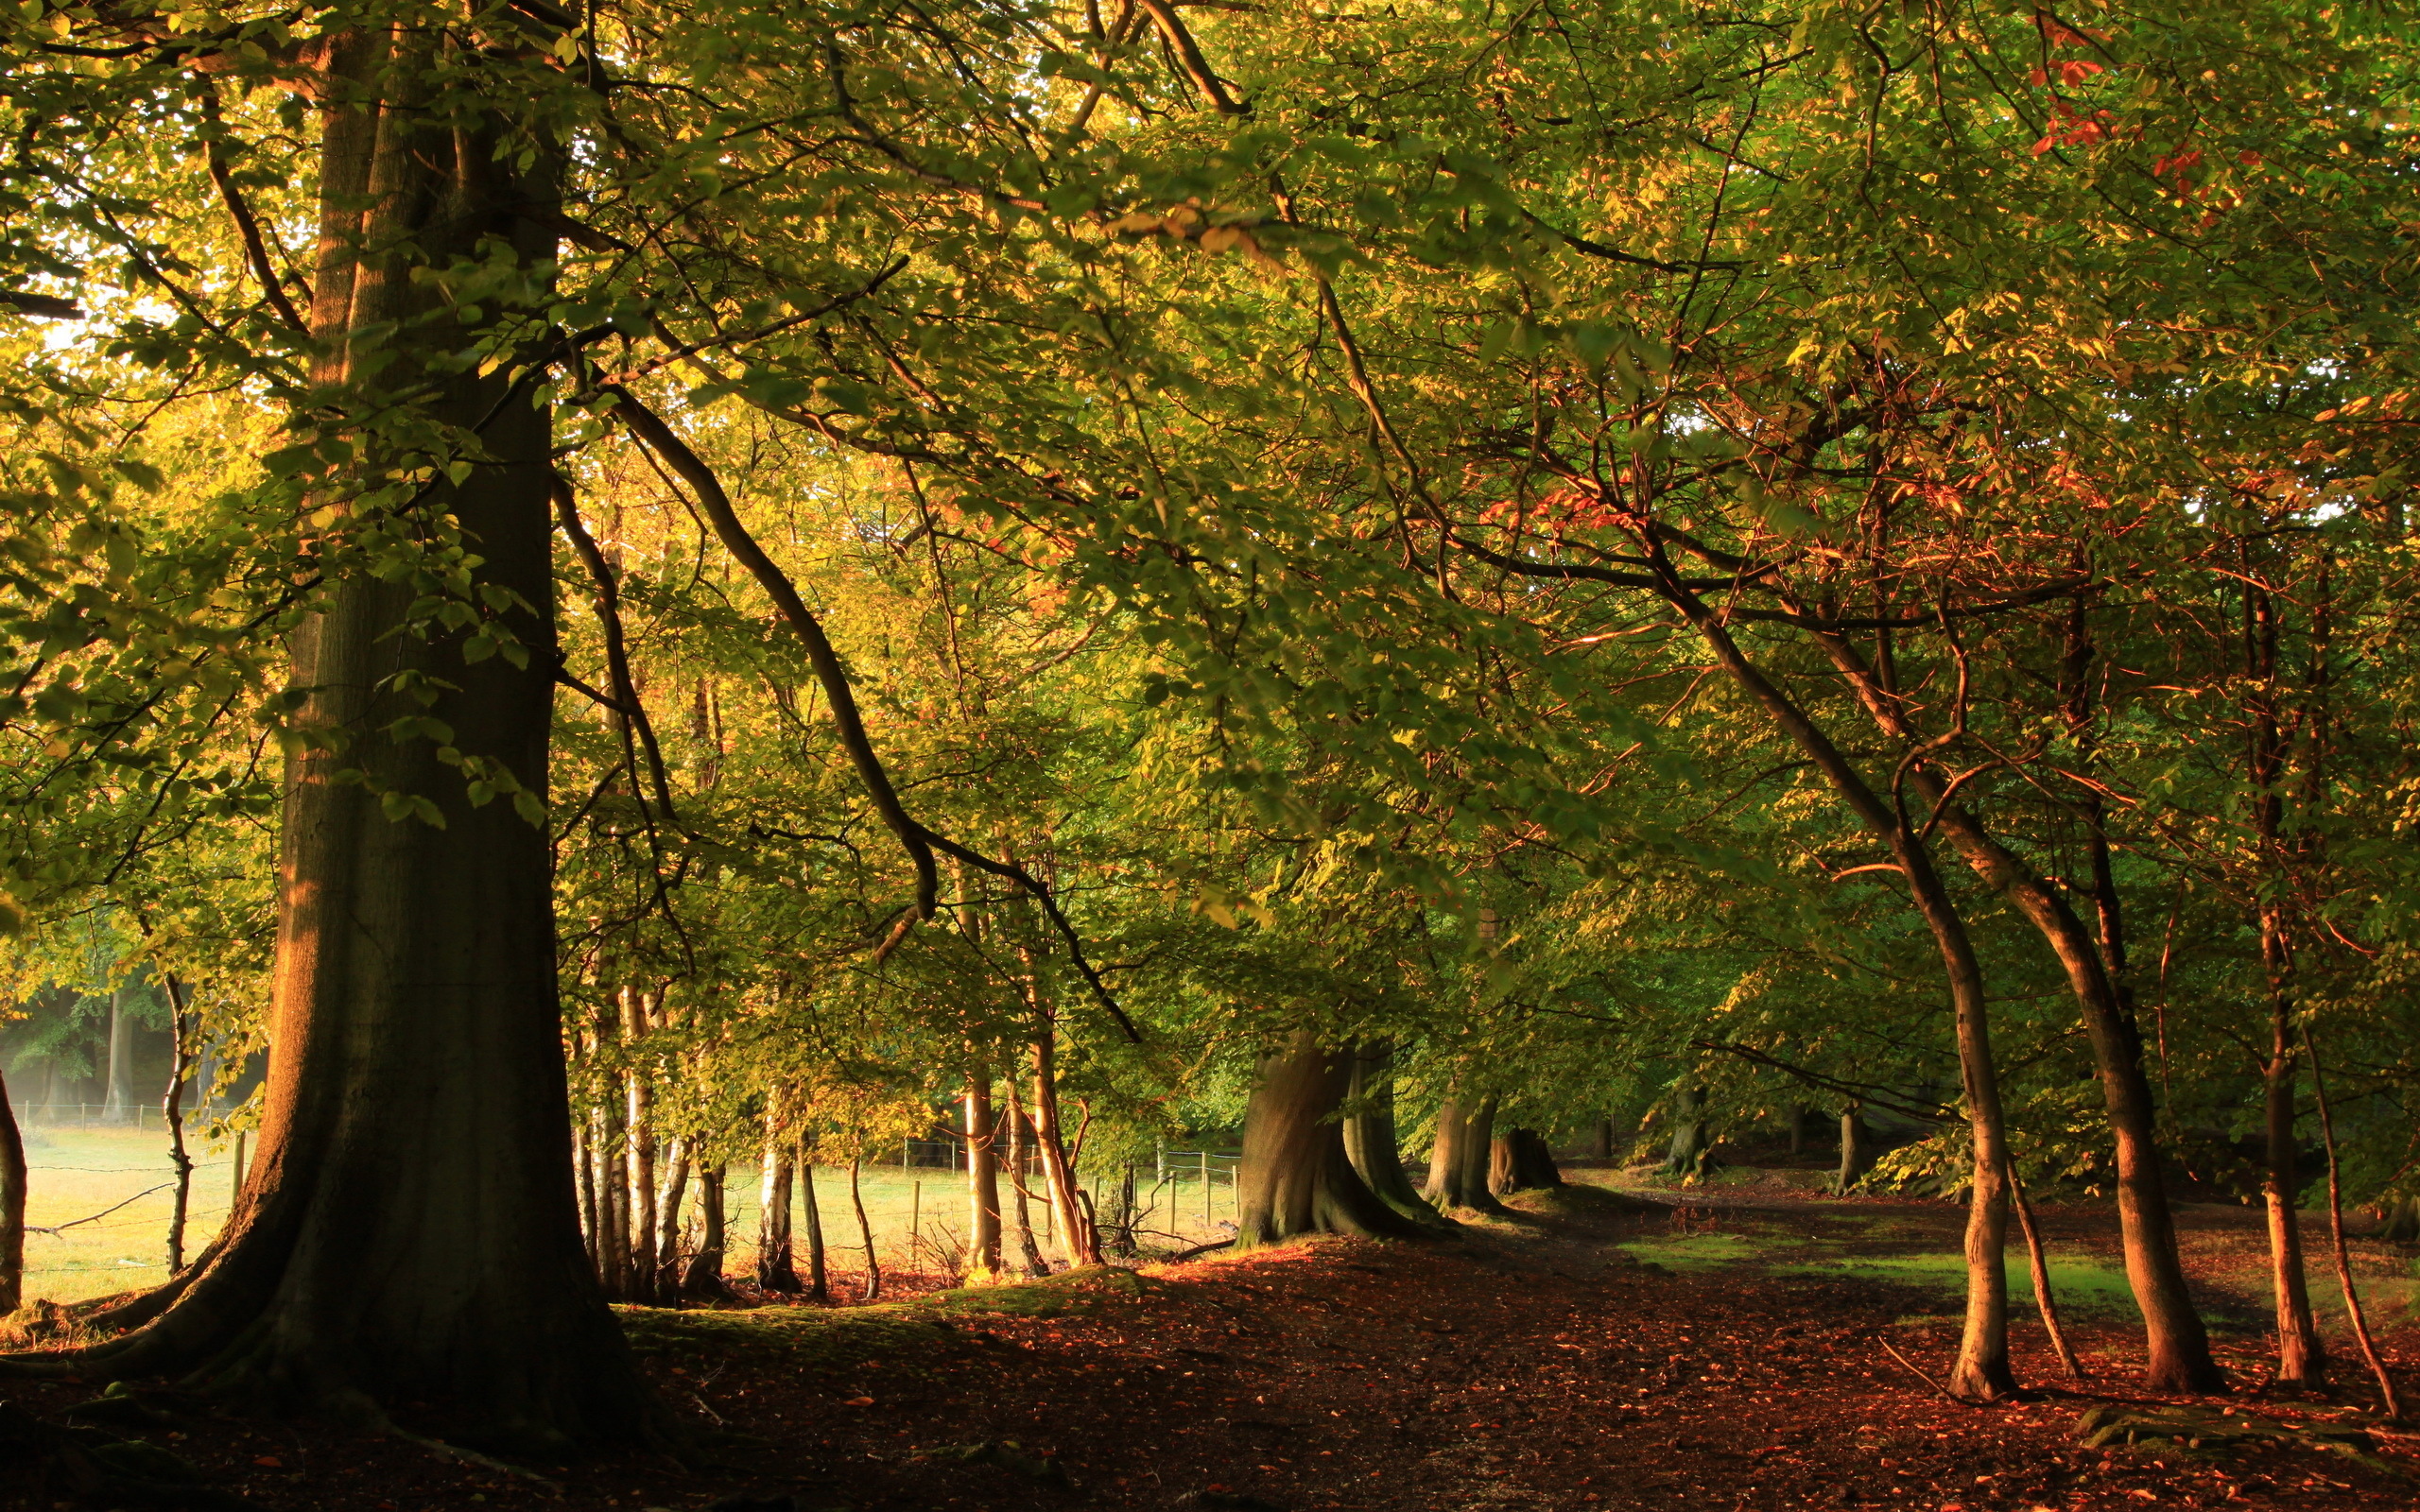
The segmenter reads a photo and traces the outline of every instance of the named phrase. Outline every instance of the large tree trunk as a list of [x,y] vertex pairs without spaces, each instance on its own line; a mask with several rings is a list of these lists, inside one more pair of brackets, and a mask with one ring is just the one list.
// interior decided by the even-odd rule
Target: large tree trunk
[[1384,1203],[1357,1174],[1347,1155],[1340,1115],[1354,1075],[1351,1051],[1322,1048],[1312,1032],[1297,1031],[1281,1051],[1263,1057],[1246,1114],[1239,1180],[1238,1248],[1248,1248],[1311,1233],[1345,1233],[1370,1237],[1414,1237],[1427,1228]]
[[1489,1184],[1491,1192],[1499,1194],[1563,1185],[1561,1173],[1546,1139],[1537,1131],[1522,1127],[1511,1127],[1492,1141]]
[[1704,1111],[1704,1094],[1702,1088],[1691,1085],[1681,1088],[1675,1094],[1672,1109],[1672,1130],[1664,1170],[1692,1179],[1703,1177],[1709,1168],[1712,1143]]
[[1443,1213],[1464,1209],[1491,1214],[1507,1211],[1488,1189],[1494,1111],[1496,1100],[1491,1093],[1473,1101],[1459,1093],[1441,1104],[1436,1118],[1426,1199]]
[[[510,373],[455,362],[470,342],[425,272],[465,257],[508,258],[533,271],[553,259],[554,146],[481,113],[469,92],[435,96],[443,70],[485,67],[447,28],[398,27],[327,39],[320,248],[313,318],[325,405],[442,424],[477,440],[456,477],[439,466],[413,499],[365,497],[408,451],[390,425],[359,433],[371,471],[326,484],[318,503],[341,517],[396,516],[369,534],[369,559],[333,541],[316,565],[327,582],[292,644],[299,727],[332,736],[295,748],[285,786],[270,1062],[255,1164],[211,1257],[153,1297],[103,1321],[158,1316],[134,1334],[77,1352],[76,1366],[90,1377],[199,1373],[225,1389],[374,1423],[389,1409],[424,1403],[488,1442],[529,1446],[633,1442],[668,1431],[586,1266],[574,1206],[546,830],[506,801],[474,803],[458,761],[474,758],[534,796],[544,794],[554,667],[547,411],[514,396]],[[511,655],[470,656],[494,627],[410,629],[444,547],[408,571],[385,571],[437,528],[436,510],[458,523],[482,589],[516,606],[493,610],[519,644]]]
[[1346,1154],[1357,1175],[1382,1202],[1417,1223],[1446,1228],[1453,1225],[1427,1203],[1410,1182],[1402,1160],[1395,1120],[1391,1045],[1385,1040],[1361,1041],[1352,1056],[1349,1111],[1342,1124]]
[[997,1154],[990,1073],[977,1071],[969,1077],[962,1099],[963,1134],[968,1158],[969,1233],[966,1263],[970,1280],[987,1280],[996,1276],[1002,1264],[1001,1224]]
[[27,1193],[27,1172],[22,1137],[12,1104],[9,1100],[5,1078],[0,1076],[0,1318],[15,1311],[22,1302],[25,1219]]

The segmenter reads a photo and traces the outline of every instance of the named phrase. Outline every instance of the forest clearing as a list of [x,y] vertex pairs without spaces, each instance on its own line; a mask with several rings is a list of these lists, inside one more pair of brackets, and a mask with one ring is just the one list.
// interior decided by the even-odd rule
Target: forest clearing
[[2404,0],[21,0],[0,30],[0,1506],[822,1508],[1990,1508],[2420,1505],[2420,12]]

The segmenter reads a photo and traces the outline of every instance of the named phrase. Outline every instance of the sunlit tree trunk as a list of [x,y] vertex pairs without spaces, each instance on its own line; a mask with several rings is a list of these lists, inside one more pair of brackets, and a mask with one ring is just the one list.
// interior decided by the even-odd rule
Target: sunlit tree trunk
[[1353,1052],[1322,1046],[1314,1033],[1298,1030],[1279,1050],[1262,1057],[1245,1118],[1243,1148],[1238,1172],[1238,1247],[1247,1248],[1313,1233],[1345,1233],[1370,1237],[1411,1237],[1426,1230],[1381,1200],[1357,1173],[1345,1150],[1340,1113],[1353,1078]]
[[631,1051],[626,1073],[626,1210],[630,1215],[629,1264],[622,1293],[631,1301],[650,1304],[658,1300],[656,1261],[659,1247],[657,1220],[657,1146],[652,1122],[653,1087],[650,1061],[640,1048],[651,1029],[648,995],[638,988],[625,987],[618,996],[625,1038]]
[[[467,31],[399,24],[390,31],[334,34],[312,45],[322,71],[320,255],[312,313],[322,415],[374,398],[472,437],[454,474],[435,465],[411,507],[452,516],[498,620],[518,644],[510,654],[464,655],[478,627],[412,628],[426,584],[337,551],[320,558],[326,584],[291,644],[298,725],[327,737],[293,747],[285,776],[268,1073],[255,1161],[219,1243],[204,1261],[149,1298],[99,1319],[148,1325],[77,1356],[87,1376],[199,1375],[220,1390],[371,1423],[424,1402],[494,1444],[636,1443],[667,1430],[602,1299],[580,1246],[571,1173],[547,831],[507,801],[473,802],[454,751],[543,795],[554,688],[548,411],[515,396],[513,369],[457,362],[468,336],[429,271],[473,256],[524,270],[540,291],[555,253],[556,146],[458,94],[438,97],[439,81],[487,65]],[[403,445],[391,432],[371,445],[374,476],[355,479],[334,450],[320,506],[341,518],[401,506],[363,502]],[[438,526],[401,517],[388,538],[405,543]]]
[[677,1138],[667,1142],[668,1156],[657,1202],[655,1223],[657,1246],[652,1258],[653,1280],[652,1298],[659,1305],[671,1305],[680,1299],[683,1278],[681,1266],[681,1213],[691,1171],[690,1141]]
[[801,1288],[795,1271],[792,1246],[793,1139],[781,1125],[778,1099],[766,1112],[766,1133],[760,1173],[757,1284],[767,1292],[795,1295]]
[[825,1238],[814,1181],[815,1163],[812,1150],[802,1148],[798,1166],[807,1239],[809,1273],[806,1289],[808,1296],[817,1302],[828,1302],[830,1298],[828,1265]]
[[1489,1184],[1491,1192],[1500,1194],[1517,1191],[1548,1188],[1564,1184],[1560,1171],[1545,1137],[1536,1130],[1515,1126],[1495,1137],[1492,1142]]
[[961,1100],[962,1128],[968,1163],[969,1224],[967,1261],[970,1280],[987,1280],[997,1274],[1001,1265],[1001,1220],[997,1155],[990,1074],[979,1072],[970,1075]]
[[1071,1265],[1087,1266],[1101,1263],[1098,1237],[1086,1205],[1078,1190],[1074,1170],[1062,1133],[1056,1073],[1056,1032],[1046,1022],[1033,1041],[1033,1137],[1047,1185],[1047,1194],[1059,1226],[1062,1245]]
[[1352,1058],[1352,1077],[1348,1094],[1353,1110],[1344,1118],[1343,1128],[1346,1153],[1357,1176],[1382,1202],[1417,1222],[1439,1227],[1450,1227],[1411,1184],[1402,1160],[1395,1120],[1392,1046],[1384,1040],[1359,1043]]
[[861,1243],[865,1270],[860,1300],[870,1302],[879,1299],[883,1285],[883,1276],[860,1189],[861,1159],[853,1156],[849,1168],[849,1193]]
[[[1662,547],[1651,538],[1646,543],[1668,600],[1685,614],[1731,679],[1810,760],[1839,798],[1888,851],[1942,957],[1972,1149],[1972,1177],[1964,1245],[1966,1304],[1959,1357],[1950,1376],[1952,1392],[1984,1400],[2002,1400],[2017,1389],[2008,1356],[2008,1289],[2004,1266],[2012,1183],[2006,1125],[1991,1042],[1984,978],[1967,928],[1920,832],[1912,830],[1895,804],[1886,801],[1826,732],[1743,652],[1720,615],[1683,584]],[[1829,638],[1817,637],[1843,668],[1862,677],[1866,670]]]

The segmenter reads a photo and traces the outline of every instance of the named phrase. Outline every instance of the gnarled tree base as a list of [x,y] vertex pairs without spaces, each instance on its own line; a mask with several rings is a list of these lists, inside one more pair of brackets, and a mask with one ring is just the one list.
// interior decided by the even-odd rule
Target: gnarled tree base
[[1247,1112],[1241,1165],[1237,1248],[1247,1248],[1308,1234],[1338,1233],[1374,1238],[1423,1238],[1435,1231],[1389,1207],[1360,1179],[1347,1155],[1340,1116],[1352,1080],[1352,1057],[1349,1051],[1323,1049],[1309,1032],[1297,1032],[1281,1052],[1265,1057]]

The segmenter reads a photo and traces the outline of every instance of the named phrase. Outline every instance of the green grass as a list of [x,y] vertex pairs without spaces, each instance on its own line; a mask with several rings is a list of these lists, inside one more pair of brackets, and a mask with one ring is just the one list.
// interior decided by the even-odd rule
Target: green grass
[[[1619,1247],[1635,1258],[1678,1270],[1705,1270],[1746,1263],[1772,1275],[1860,1279],[1958,1294],[1966,1285],[1962,1254],[1931,1248],[1901,1253],[1855,1253],[1847,1251],[1841,1235],[1789,1232],[1755,1234],[1723,1231],[1646,1237],[1626,1242]],[[2135,1309],[2122,1269],[2095,1258],[2053,1253],[2048,1263],[2053,1292],[2063,1307],[2129,1314]],[[2028,1263],[2020,1250],[2007,1261],[2012,1299],[2030,1307],[2033,1297]],[[1856,1235],[1860,1242],[1872,1242],[1872,1232]]]
[[[158,1284],[167,1278],[164,1244],[173,1194],[165,1190],[138,1194],[174,1179],[165,1133],[156,1125],[146,1129],[24,1125],[28,1169],[27,1219],[29,1229],[58,1227],[117,1208],[95,1222],[78,1224],[57,1235],[29,1231],[26,1240],[25,1297],[64,1303]],[[232,1196],[231,1149],[196,1140],[188,1146],[196,1162],[184,1247],[188,1260],[210,1242],[223,1223]]]

